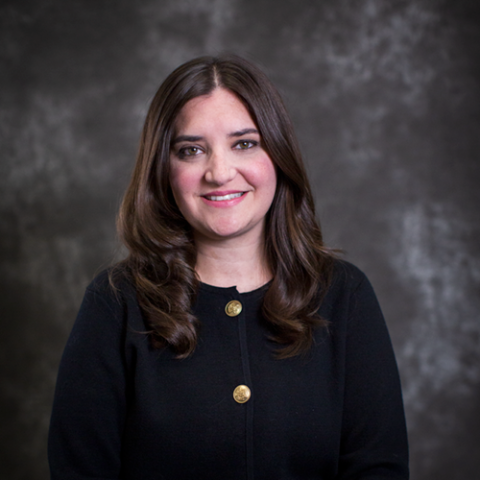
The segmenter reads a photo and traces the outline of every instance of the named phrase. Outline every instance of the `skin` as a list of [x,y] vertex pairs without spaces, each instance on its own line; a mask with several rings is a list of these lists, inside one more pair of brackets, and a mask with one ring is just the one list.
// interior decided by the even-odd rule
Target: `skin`
[[181,212],[193,228],[197,252],[196,272],[202,282],[221,287],[236,286],[240,292],[253,290],[270,280],[271,274],[267,268],[263,251],[265,218],[274,198],[277,180],[274,164],[262,147],[261,138],[256,126],[245,107],[233,93],[222,88],[217,88],[211,94],[193,99],[184,106],[176,119],[175,132],[170,155],[170,182],[175,200]]

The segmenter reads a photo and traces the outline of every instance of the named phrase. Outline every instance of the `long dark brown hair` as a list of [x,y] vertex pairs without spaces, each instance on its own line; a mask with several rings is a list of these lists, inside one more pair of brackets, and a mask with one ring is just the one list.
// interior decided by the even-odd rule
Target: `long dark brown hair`
[[201,57],[183,64],[170,74],[158,90],[150,106],[144,126],[134,172],[121,206],[118,221],[119,234],[130,253],[116,270],[128,273],[135,286],[139,303],[150,329],[149,334],[155,347],[170,346],[181,359],[193,353],[197,342],[198,322],[191,310],[199,284],[195,271],[196,251],[191,228],[180,212],[174,200],[169,182],[169,158],[176,117],[187,102],[196,97],[210,94],[215,88],[223,88],[235,94],[248,110],[261,135],[262,145],[276,167],[277,187],[273,202],[266,219],[265,238],[265,258],[274,277],[263,300],[263,315],[271,331],[271,338],[280,345],[277,355],[281,358],[293,356],[305,351],[311,346],[314,327],[326,324],[317,314],[324,293],[329,285],[333,259],[332,251],[324,246],[320,229],[315,217],[314,203],[294,131],[280,95],[262,71],[241,57]]

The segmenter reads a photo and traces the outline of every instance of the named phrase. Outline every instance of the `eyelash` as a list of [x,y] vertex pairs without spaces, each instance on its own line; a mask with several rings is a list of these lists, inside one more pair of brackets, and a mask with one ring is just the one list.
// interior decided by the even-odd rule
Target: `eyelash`
[[187,147],[183,147],[178,150],[177,156],[182,159],[186,157],[193,156],[197,155],[199,153],[192,153],[194,154],[188,153],[186,152],[189,150],[194,149],[198,150],[196,151],[198,152],[202,150],[198,147],[194,146],[185,146]]
[[[203,150],[199,147],[195,146],[186,146],[179,149],[177,155],[181,159],[188,157],[192,157],[197,155]],[[259,145],[259,142],[254,140],[248,140],[244,139],[237,142],[232,146],[236,150],[248,150],[254,147]],[[188,150],[192,150],[195,149],[197,153],[187,153]],[[243,144],[248,144],[247,148],[242,148],[240,145]]]
[[[236,149],[241,150],[247,150],[256,146],[260,143],[259,142],[252,140],[248,140],[244,139],[237,142],[234,146]],[[240,144],[249,144],[251,145],[246,148],[242,148],[241,149]]]

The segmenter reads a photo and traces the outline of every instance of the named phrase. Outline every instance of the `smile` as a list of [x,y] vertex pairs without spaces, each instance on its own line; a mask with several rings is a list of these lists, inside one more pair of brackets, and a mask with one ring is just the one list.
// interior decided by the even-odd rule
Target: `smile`
[[225,201],[234,199],[242,196],[246,192],[237,192],[239,193],[234,193],[221,196],[205,195],[204,197],[209,200],[214,201]]

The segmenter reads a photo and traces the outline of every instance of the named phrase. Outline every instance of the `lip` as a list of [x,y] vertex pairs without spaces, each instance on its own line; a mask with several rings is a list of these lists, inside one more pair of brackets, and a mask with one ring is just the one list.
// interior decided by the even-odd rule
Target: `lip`
[[[207,205],[218,208],[227,208],[232,207],[242,202],[248,193],[248,191],[234,190],[227,191],[213,191],[201,196],[202,201]],[[223,197],[229,195],[235,195],[238,194],[242,194],[231,199],[219,200],[212,200],[206,197]]]

